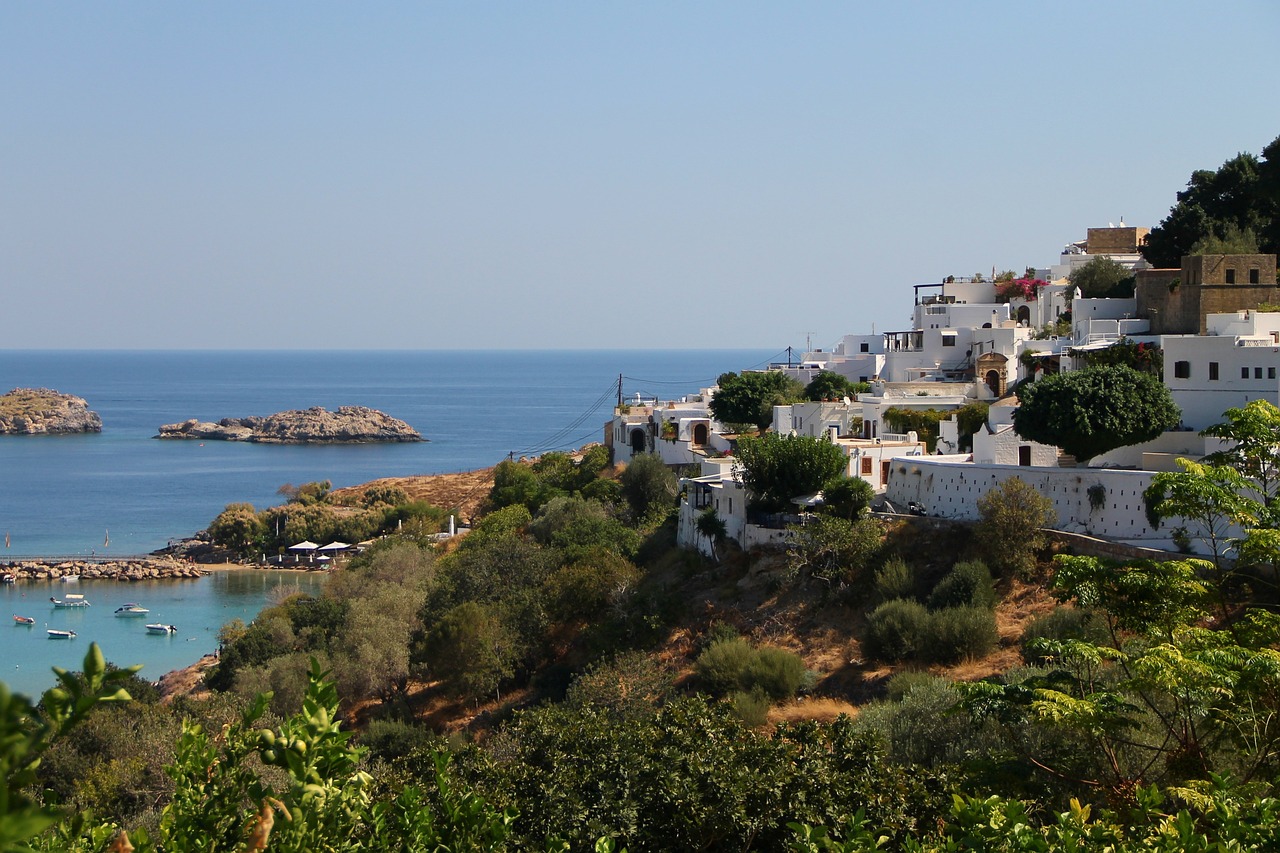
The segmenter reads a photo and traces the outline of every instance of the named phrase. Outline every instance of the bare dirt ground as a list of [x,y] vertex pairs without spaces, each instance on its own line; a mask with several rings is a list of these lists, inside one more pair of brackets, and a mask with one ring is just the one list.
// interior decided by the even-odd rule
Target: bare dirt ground
[[390,486],[400,488],[414,500],[424,501],[438,507],[458,510],[463,519],[469,520],[475,517],[493,485],[494,467],[465,472],[405,477],[383,478],[357,486],[334,490],[333,495],[338,501],[345,497],[358,497],[372,486]]

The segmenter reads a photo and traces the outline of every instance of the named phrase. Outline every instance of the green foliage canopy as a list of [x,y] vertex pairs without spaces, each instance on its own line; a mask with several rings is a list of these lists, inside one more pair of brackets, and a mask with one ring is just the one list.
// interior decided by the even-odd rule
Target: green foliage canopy
[[805,388],[803,392],[805,399],[812,401],[837,400],[847,397],[855,400],[857,394],[869,390],[869,383],[856,383],[844,376],[833,371],[821,370]]
[[805,388],[801,383],[776,370],[759,372],[727,373],[720,375],[709,408],[714,418],[724,424],[747,425],[763,430],[772,423],[774,406],[801,402],[805,397]]
[[1179,268],[1182,256],[1194,254],[1197,248],[1202,251],[1226,248],[1250,248],[1250,240],[1256,240],[1256,249],[1265,253],[1277,253],[1280,249],[1280,137],[1263,148],[1261,159],[1249,153],[1242,153],[1228,160],[1216,170],[1196,170],[1191,176],[1186,189],[1177,193],[1177,200],[1167,216],[1150,233],[1141,249],[1143,255],[1154,267]]
[[765,511],[779,512],[790,508],[792,498],[818,492],[828,482],[847,469],[848,460],[843,450],[826,439],[795,435],[783,436],[769,433],[759,437],[744,437],[738,440],[737,455],[740,465],[736,470],[737,476],[750,493],[756,506]]
[[1150,440],[1177,426],[1181,415],[1167,388],[1153,376],[1122,366],[1114,365],[1048,376],[1019,390],[1020,404],[1013,416],[1014,429],[1021,437],[1060,448],[1082,462],[1117,448]]
[[1134,292],[1134,274],[1116,260],[1106,256],[1097,256],[1071,271],[1067,279],[1071,285],[1080,289],[1083,298],[1125,298],[1132,297]]

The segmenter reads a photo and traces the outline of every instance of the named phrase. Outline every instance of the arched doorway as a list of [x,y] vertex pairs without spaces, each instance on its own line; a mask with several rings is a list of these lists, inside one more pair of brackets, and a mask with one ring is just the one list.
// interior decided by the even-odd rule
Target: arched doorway
[[1008,359],[1000,353],[991,352],[978,356],[975,366],[975,377],[980,379],[990,390],[995,397],[1000,397],[1006,393],[1008,377]]
[[1024,305],[1018,307],[1016,314],[1017,322],[1021,325],[1026,326],[1030,326],[1030,311],[1028,306]]
[[704,423],[697,423],[693,425],[692,436],[692,444],[696,446],[701,446],[706,444],[708,439],[708,425]]
[[646,434],[644,428],[635,428],[630,431],[629,444],[632,456],[646,452],[647,446]]

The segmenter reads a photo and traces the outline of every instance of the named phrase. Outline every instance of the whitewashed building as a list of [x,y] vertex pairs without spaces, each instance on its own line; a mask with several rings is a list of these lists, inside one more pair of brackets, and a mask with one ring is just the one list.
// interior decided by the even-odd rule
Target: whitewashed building
[[1251,400],[1263,399],[1280,406],[1280,313],[1243,311],[1229,314],[1209,314],[1206,319],[1208,331],[1206,335],[1166,335],[1161,338],[1164,355],[1164,381],[1182,412],[1182,423],[1185,428],[1198,431],[1221,421],[1225,409],[1241,407]]

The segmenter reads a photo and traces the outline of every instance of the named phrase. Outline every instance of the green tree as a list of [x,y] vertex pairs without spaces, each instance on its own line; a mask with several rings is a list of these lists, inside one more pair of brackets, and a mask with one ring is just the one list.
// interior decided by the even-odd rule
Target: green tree
[[641,454],[634,457],[620,475],[621,490],[636,519],[651,518],[656,515],[664,515],[673,505],[677,489],[677,479],[674,473],[657,454]]
[[727,527],[723,519],[719,517],[713,506],[708,506],[698,515],[696,523],[696,529],[699,535],[707,539],[710,545],[712,560],[718,562],[717,545],[722,544],[727,538]]
[[709,407],[713,417],[724,424],[749,426],[764,430],[772,423],[774,406],[795,403],[804,399],[804,386],[780,371],[773,370],[761,372],[725,373],[720,376]]
[[1224,413],[1225,420],[1201,431],[1200,435],[1216,437],[1231,442],[1225,449],[1206,456],[1203,461],[1210,465],[1231,467],[1252,481],[1268,507],[1274,505],[1280,482],[1280,408],[1266,400],[1259,399],[1250,401],[1240,408],[1229,408]]
[[266,533],[266,525],[252,505],[247,503],[234,503],[229,505],[209,525],[208,532],[214,544],[241,553],[245,553],[258,547]]
[[1057,519],[1050,500],[1017,476],[1007,480],[978,499],[980,518],[976,528],[976,535],[986,563],[1000,576],[1008,577],[1017,574],[1028,574],[1035,566],[1035,554],[1046,545],[1043,529],[1052,525]]
[[854,582],[864,573],[879,550],[883,539],[883,533],[879,525],[872,519],[852,521],[833,515],[819,515],[811,518],[807,523],[790,527],[791,536],[787,549],[789,569],[801,578],[813,577],[831,585]]
[[1134,274],[1118,262],[1107,256],[1097,256],[1071,271],[1068,277],[1069,284],[1080,289],[1083,298],[1126,298],[1134,295]]
[[1014,428],[1023,438],[1058,447],[1082,462],[1117,448],[1150,440],[1177,426],[1181,415],[1167,388],[1153,376],[1119,365],[1069,372],[1046,377],[1019,391],[1020,403],[1013,416]]
[[754,504],[761,510],[776,512],[788,509],[793,498],[818,492],[826,483],[847,470],[848,460],[843,450],[826,439],[803,436],[785,436],[769,433],[759,437],[744,437],[738,440],[737,455],[740,465],[734,472],[750,493]]
[[821,370],[805,388],[803,392],[805,399],[812,401],[837,400],[847,397],[851,399],[856,399],[858,393],[870,387],[865,383],[855,383],[843,375],[827,370]]
[[1182,256],[1194,254],[1195,247],[1220,248],[1205,242],[1215,240],[1238,242],[1242,235],[1252,234],[1258,236],[1258,247],[1262,252],[1275,253],[1278,247],[1277,202],[1280,195],[1280,137],[1264,148],[1262,161],[1250,153],[1242,153],[1228,160],[1216,170],[1198,170],[1193,172],[1185,190],[1177,193],[1177,201],[1166,218],[1150,232],[1141,248],[1142,255],[1155,267],[1179,268]]
[[611,550],[628,557],[633,555],[639,543],[639,535],[615,517],[601,504],[575,496],[555,497],[545,505],[529,527],[529,531],[541,544],[554,546],[563,553],[566,561],[573,561],[596,549]]
[[825,483],[822,489],[823,500],[822,511],[851,521],[858,519],[868,510],[874,497],[874,490],[868,482],[859,477],[840,476]]
[[424,647],[424,658],[432,675],[442,681],[451,692],[463,697],[477,699],[493,694],[504,679],[512,677],[516,657],[511,635],[501,620],[490,608],[470,600],[446,613],[427,635]]
[[495,468],[493,485],[488,499],[489,506],[493,509],[501,509],[515,505],[524,506],[531,515],[557,493],[541,481],[537,473],[526,463],[503,459]]

